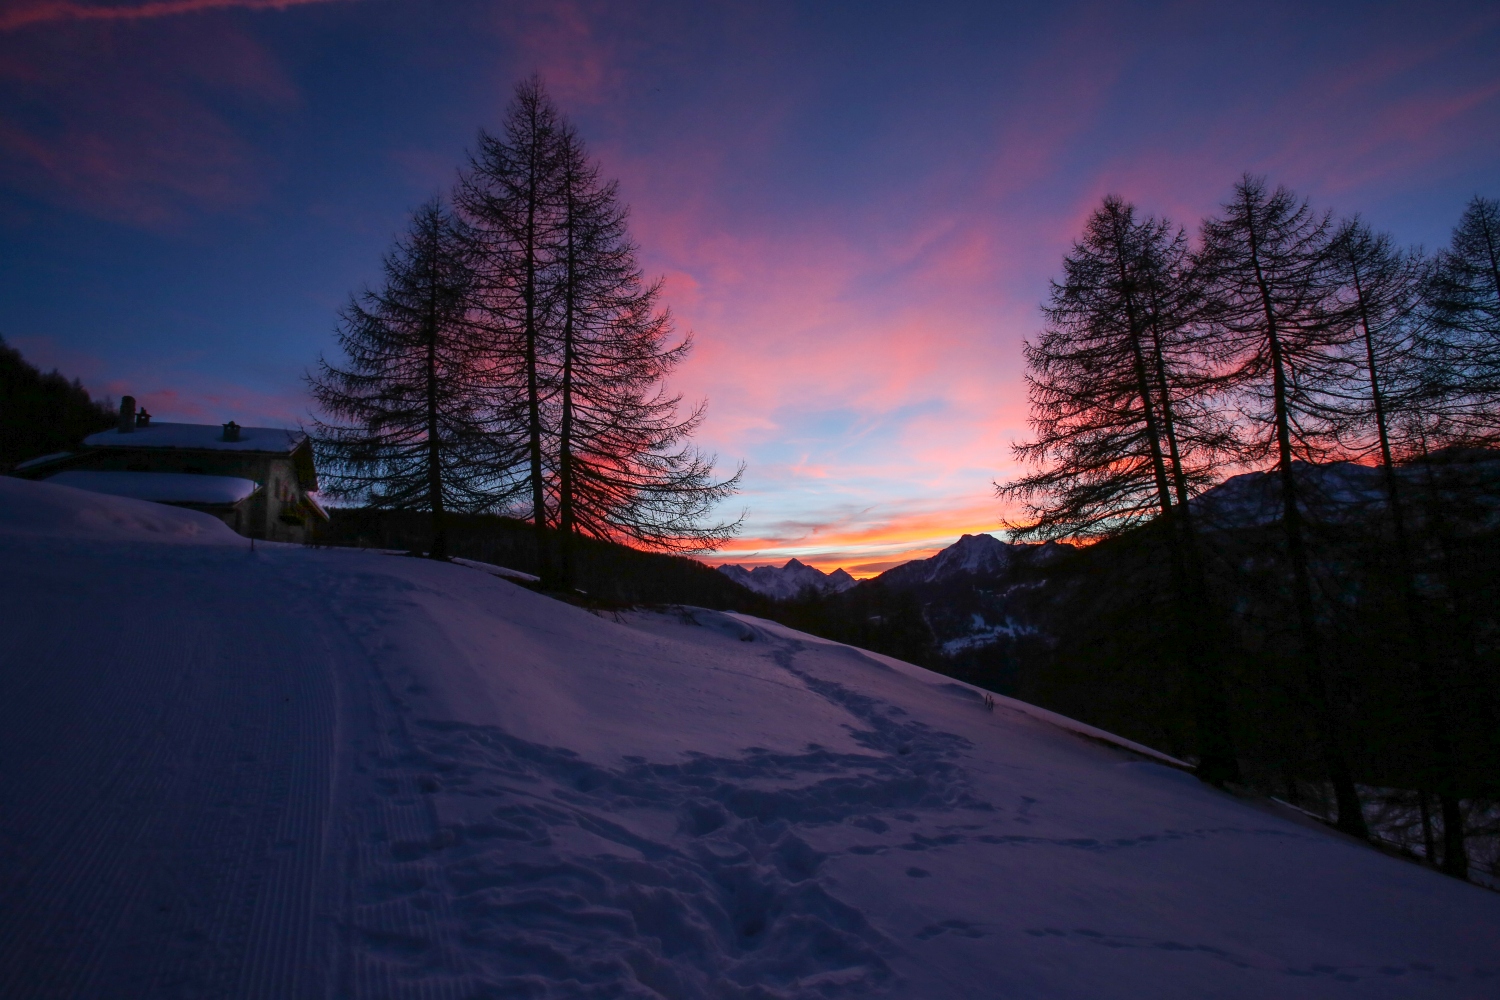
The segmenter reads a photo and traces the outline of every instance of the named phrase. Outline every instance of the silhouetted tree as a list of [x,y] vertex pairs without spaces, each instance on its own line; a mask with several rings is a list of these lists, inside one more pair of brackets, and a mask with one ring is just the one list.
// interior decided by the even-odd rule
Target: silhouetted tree
[[1083,235],[1064,260],[1064,281],[1053,284],[1042,337],[1026,345],[1034,440],[1015,447],[1016,456],[1038,470],[998,489],[1001,497],[1023,500],[1028,520],[1007,525],[1016,537],[1094,538],[1109,537],[1152,518],[1163,518],[1172,581],[1179,653],[1194,703],[1201,777],[1218,783],[1238,776],[1222,687],[1212,662],[1212,622],[1187,501],[1211,480],[1213,454],[1228,439],[1204,400],[1213,383],[1202,338],[1191,321],[1195,298],[1185,235],[1163,220],[1136,220],[1133,207],[1111,196],[1090,218]]
[[489,345],[498,413],[524,426],[528,445],[524,471],[540,548],[549,522],[560,528],[558,565],[544,560],[544,578],[551,584],[571,586],[573,539],[576,534],[626,541],[659,550],[700,551],[721,545],[738,524],[708,522],[714,505],[734,492],[739,478],[715,479],[712,458],[700,454],[688,440],[702,419],[702,406],[679,416],[681,397],[667,394],[661,385],[690,350],[690,338],[673,345],[670,316],[659,306],[660,284],[643,281],[615,183],[603,183],[581,140],[533,77],[519,86],[502,137],[483,135],[457,195],[478,280],[476,301]]
[[[548,270],[558,257],[559,147],[562,123],[538,76],[534,76],[518,84],[500,136],[481,131],[475,152],[454,196],[463,219],[476,281],[477,318],[485,333],[495,405],[502,423],[517,423],[526,430],[524,474],[539,550],[545,554],[548,522],[544,411],[552,388],[545,367],[556,346],[544,321],[550,304],[546,299]],[[545,562],[543,577],[550,580],[554,572]]]
[[737,528],[737,523],[706,523],[716,504],[734,493],[741,473],[716,481],[711,458],[700,454],[687,440],[703,418],[703,404],[680,416],[681,396],[667,394],[661,386],[691,348],[690,336],[673,345],[670,313],[658,306],[661,282],[644,282],[627,229],[627,209],[619,203],[616,183],[603,184],[576,131],[566,125],[560,131],[559,166],[561,254],[552,272],[561,352],[557,484],[563,581],[570,576],[572,536],[579,531],[602,539],[622,539],[659,551],[703,551],[719,547]]
[[[1001,496],[1025,502],[1025,520],[1007,526],[1019,537],[1087,539],[1110,537],[1169,511],[1176,501],[1175,477],[1182,476],[1184,496],[1213,483],[1213,455],[1225,436],[1202,401],[1212,379],[1203,367],[1202,341],[1190,325],[1156,310],[1174,283],[1192,279],[1176,270],[1186,241],[1165,222],[1135,220],[1133,207],[1111,197],[1091,216],[1083,235],[1064,260],[1064,281],[1053,284],[1042,335],[1024,346],[1034,439],[1015,448],[1016,457],[1038,471],[1001,488]],[[1172,437],[1180,454],[1172,461],[1163,415],[1170,395],[1173,408]]]
[[467,314],[472,282],[463,247],[442,204],[434,200],[415,212],[409,230],[384,261],[385,280],[379,289],[354,297],[342,312],[338,342],[348,361],[339,367],[320,358],[318,371],[308,379],[313,395],[331,422],[317,421],[316,434],[329,472],[328,491],[382,508],[431,511],[431,558],[447,558],[445,511],[481,511],[500,507],[514,486],[507,476],[516,444],[491,423],[476,339]]
[[1426,293],[1429,347],[1434,395],[1442,419],[1437,433],[1451,442],[1492,444],[1500,439],[1500,201],[1476,196],[1468,205],[1452,235],[1450,246],[1438,256]]
[[1280,481],[1281,523],[1290,570],[1293,601],[1307,693],[1319,725],[1322,756],[1337,797],[1339,829],[1363,838],[1367,834],[1318,630],[1304,510],[1293,465],[1297,458],[1313,462],[1329,454],[1331,406],[1327,394],[1349,378],[1348,364],[1343,353],[1349,331],[1333,320],[1329,304],[1335,288],[1330,269],[1331,220],[1282,187],[1268,193],[1263,180],[1247,175],[1236,185],[1220,216],[1204,221],[1198,269],[1205,283],[1206,315],[1213,333],[1236,358],[1234,377],[1241,420],[1241,459],[1248,464],[1272,458]]
[[1455,786],[1455,759],[1450,737],[1452,723],[1422,594],[1417,584],[1416,560],[1408,523],[1408,506],[1394,458],[1392,420],[1405,414],[1408,426],[1422,423],[1422,371],[1414,330],[1426,269],[1420,257],[1398,251],[1386,235],[1375,233],[1357,218],[1341,226],[1333,241],[1331,259],[1347,305],[1346,316],[1358,335],[1351,340],[1364,363],[1367,392],[1357,396],[1349,392],[1344,411],[1358,427],[1373,428],[1394,547],[1394,565],[1406,627],[1405,646],[1418,687],[1417,713],[1429,744],[1430,762],[1421,793],[1438,790],[1445,831],[1444,869],[1462,879],[1467,872],[1460,793]]

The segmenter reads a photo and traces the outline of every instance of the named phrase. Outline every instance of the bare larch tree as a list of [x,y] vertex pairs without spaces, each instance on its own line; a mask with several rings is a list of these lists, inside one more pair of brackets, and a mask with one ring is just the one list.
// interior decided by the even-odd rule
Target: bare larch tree
[[1093,539],[1111,536],[1160,517],[1171,570],[1178,654],[1193,705],[1201,778],[1216,783],[1237,779],[1238,772],[1222,683],[1215,668],[1217,639],[1188,504],[1190,497],[1211,482],[1214,453],[1226,439],[1205,399],[1213,384],[1204,343],[1192,321],[1195,297],[1185,235],[1160,219],[1137,220],[1131,205],[1109,196],[1088,221],[1083,236],[1064,259],[1064,281],[1053,283],[1041,338],[1026,345],[1034,440],[1015,447],[1016,456],[1038,470],[998,489],[1000,497],[1024,502],[1025,519],[1007,524],[1014,537]]
[[1234,374],[1242,434],[1242,461],[1251,465],[1272,458],[1281,493],[1281,525],[1287,557],[1306,693],[1318,723],[1321,755],[1336,796],[1338,828],[1362,838],[1368,833],[1348,756],[1340,709],[1332,690],[1318,628],[1305,510],[1293,462],[1319,460],[1330,452],[1328,391],[1348,380],[1343,348],[1348,331],[1330,317],[1330,302],[1335,286],[1330,270],[1331,220],[1282,187],[1268,193],[1263,179],[1245,175],[1218,216],[1204,221],[1198,266],[1205,288],[1206,317],[1216,338],[1237,358]]
[[496,435],[488,417],[481,377],[476,368],[477,343],[468,313],[472,286],[464,249],[441,202],[431,201],[414,213],[409,230],[385,259],[383,285],[352,298],[342,312],[337,341],[348,362],[338,366],[323,359],[308,380],[313,395],[328,419],[315,422],[315,436],[330,474],[325,488],[332,494],[382,508],[430,510],[433,519],[429,555],[440,560],[448,555],[444,512],[490,510],[504,499],[497,495]]
[[549,578],[547,525],[548,521],[544,414],[551,386],[546,365],[555,348],[545,321],[548,310],[546,275],[557,257],[558,146],[562,123],[538,76],[519,83],[500,136],[481,131],[469,165],[461,177],[455,197],[462,219],[472,267],[476,275],[475,302],[488,345],[492,398],[499,423],[522,427],[527,445],[519,476],[525,482],[544,578]]

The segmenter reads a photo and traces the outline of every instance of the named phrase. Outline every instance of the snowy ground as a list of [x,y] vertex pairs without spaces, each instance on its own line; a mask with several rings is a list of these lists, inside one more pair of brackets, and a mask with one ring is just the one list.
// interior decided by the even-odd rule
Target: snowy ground
[[824,997],[877,994],[911,998],[1500,997],[1500,898],[1199,785],[1191,776],[1001,703],[991,712],[973,691],[916,668],[752,620],[705,612],[599,618],[473,568],[372,553],[249,544],[206,515],[3,478],[0,485],[0,997]]

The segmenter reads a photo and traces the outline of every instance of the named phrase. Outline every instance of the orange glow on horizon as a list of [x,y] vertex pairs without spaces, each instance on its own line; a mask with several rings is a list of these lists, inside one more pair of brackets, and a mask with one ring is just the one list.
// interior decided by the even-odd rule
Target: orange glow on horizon
[[1002,538],[1000,505],[992,500],[957,508],[892,513],[884,516],[875,511],[855,523],[833,527],[817,526],[797,534],[736,539],[719,551],[699,558],[709,565],[738,564],[750,568],[770,565],[780,567],[793,557],[826,573],[841,568],[858,579],[867,579],[904,562],[931,557],[965,534],[989,533]]

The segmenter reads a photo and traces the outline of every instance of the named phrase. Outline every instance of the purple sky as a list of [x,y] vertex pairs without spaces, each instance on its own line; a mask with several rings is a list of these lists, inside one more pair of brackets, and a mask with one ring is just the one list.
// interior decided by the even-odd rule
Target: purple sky
[[412,208],[449,185],[477,128],[498,126],[515,80],[538,69],[633,207],[633,229],[649,272],[666,276],[668,302],[699,344],[677,387],[711,402],[700,440],[727,465],[746,459],[747,532],[725,555],[734,562],[802,560],[864,575],[999,523],[991,482],[1012,473],[1008,444],[1026,433],[1020,342],[1038,326],[1037,306],[1083,218],[1108,191],[1193,227],[1248,169],[1343,213],[1358,211],[1403,242],[1441,245],[1472,195],[1500,196],[1500,11],[1493,3],[1389,4],[487,3],[416,0],[169,0],[109,4],[0,0],[0,334],[40,364],[80,376],[95,393],[133,392],[163,419],[295,423],[308,412],[299,377],[330,345],[336,307],[377,274],[380,257]]

